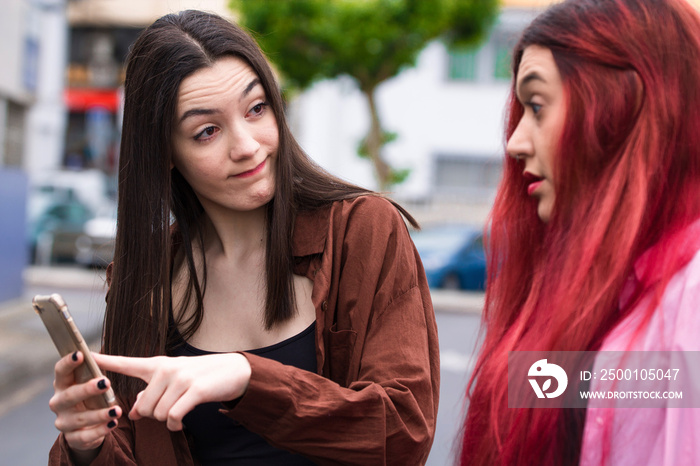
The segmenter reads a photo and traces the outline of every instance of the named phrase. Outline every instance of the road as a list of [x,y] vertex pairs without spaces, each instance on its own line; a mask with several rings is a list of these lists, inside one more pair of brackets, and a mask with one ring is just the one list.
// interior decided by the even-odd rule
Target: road
[[[32,466],[46,464],[48,452],[57,435],[54,423],[55,415],[48,409],[48,402],[53,393],[52,385],[53,379],[51,366],[42,365],[34,368],[30,371],[41,375],[30,378],[23,384],[22,388],[11,396],[3,398],[0,403],[0,465]],[[103,283],[98,274],[92,274],[95,280],[89,279],[86,287],[55,286],[61,283],[31,284],[26,286],[23,300],[29,303],[34,295],[41,294],[60,293],[68,303],[78,327],[93,334],[99,331],[104,310],[104,290]],[[36,335],[36,343],[30,347],[24,343],[20,349],[24,352],[31,352],[33,347],[39,355],[45,346],[51,346],[51,352],[55,350],[39,318],[33,315],[23,319],[17,316],[17,321],[23,328],[15,329],[15,333]]]
[[475,313],[450,313],[437,310],[436,315],[439,334],[441,358],[441,384],[436,435],[430,455],[426,466],[452,466],[454,456],[453,447],[462,422],[464,411],[464,397],[466,385],[473,368],[475,360],[475,354],[474,350],[477,342],[480,320],[480,315]]
[[[441,390],[436,437],[427,466],[452,466],[452,448],[463,414],[463,398],[465,386],[473,364],[472,352],[476,344],[480,317],[476,312],[447,312],[436,309],[441,349]],[[27,466],[46,464],[48,451],[56,438],[57,432],[53,426],[54,416],[47,406],[52,393],[52,374],[48,369],[45,375],[29,381],[19,395],[12,400],[3,400],[0,406],[0,464]],[[103,306],[103,296],[98,292],[75,289],[64,289],[53,287],[51,291],[38,287],[30,287],[25,294],[29,296],[38,293],[61,292],[71,308],[80,309],[87,307],[99,309],[95,311],[76,313],[85,316],[82,325],[93,324]]]

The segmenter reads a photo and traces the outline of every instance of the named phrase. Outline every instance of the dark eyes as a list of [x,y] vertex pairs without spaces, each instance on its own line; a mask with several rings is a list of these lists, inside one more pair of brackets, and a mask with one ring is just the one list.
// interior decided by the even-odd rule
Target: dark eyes
[[269,104],[266,102],[261,102],[256,105],[249,110],[248,114],[253,116],[257,116],[261,115]]
[[196,140],[204,140],[208,139],[218,132],[219,130],[217,127],[213,126],[209,126],[199,133],[193,138]]
[[[216,126],[208,126],[194,136],[194,141],[206,141],[214,137],[221,129]],[[266,108],[270,105],[266,102],[260,102],[252,107],[246,114],[246,118],[251,117],[255,118],[261,116],[265,114]]]

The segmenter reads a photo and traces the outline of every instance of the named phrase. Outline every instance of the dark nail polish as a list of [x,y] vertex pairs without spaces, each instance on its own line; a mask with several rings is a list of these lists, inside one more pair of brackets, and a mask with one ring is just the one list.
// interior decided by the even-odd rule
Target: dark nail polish
[[97,384],[98,389],[103,390],[107,388],[106,380],[105,379],[101,379]]
[[112,408],[109,412],[109,416],[112,417],[117,417],[117,412],[115,408]]
[[72,355],[71,357],[72,361],[77,362],[78,358],[78,353],[76,350]]
[[112,429],[113,428],[117,425],[115,421],[113,420],[111,421],[107,424],[108,428]]

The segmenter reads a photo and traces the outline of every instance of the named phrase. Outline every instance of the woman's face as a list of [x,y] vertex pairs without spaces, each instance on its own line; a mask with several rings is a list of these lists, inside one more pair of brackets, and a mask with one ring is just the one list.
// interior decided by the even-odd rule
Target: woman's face
[[201,69],[183,80],[179,88],[175,128],[173,136],[175,151],[173,163],[193,189],[205,209],[226,209],[238,211],[249,211],[267,204],[274,195],[276,163],[279,136],[277,123],[257,74],[240,58],[226,57],[218,60],[213,66]]
[[507,143],[507,154],[524,162],[523,175],[528,183],[527,194],[538,199],[537,214],[545,224],[550,219],[555,200],[553,173],[553,163],[563,127],[565,116],[565,107],[563,87],[561,77],[550,49],[535,45],[525,48],[518,70],[516,84],[516,96],[524,108],[524,112],[514,132]]

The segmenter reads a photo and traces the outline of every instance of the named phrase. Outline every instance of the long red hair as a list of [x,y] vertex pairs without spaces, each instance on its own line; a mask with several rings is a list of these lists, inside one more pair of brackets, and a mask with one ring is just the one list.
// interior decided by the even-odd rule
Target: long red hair
[[[513,53],[514,84],[523,52],[530,44],[550,48],[562,78],[568,112],[553,168],[556,198],[550,222],[544,226],[536,214],[536,200],[527,196],[522,162],[505,156],[504,173],[490,218],[488,252],[489,278],[484,315],[485,339],[468,389],[469,409],[465,421],[459,458],[462,465],[578,464],[585,411],[569,409],[508,409],[507,369],[508,351],[595,351],[606,335],[638,303],[642,295],[652,291],[659,297],[670,277],[691,258],[674,252],[672,235],[700,217],[700,17],[684,0],[571,0],[555,5],[540,15],[524,32]],[[620,295],[636,259],[652,245],[660,244],[665,254],[655,259],[654,276],[641,282],[627,306],[620,308]],[[506,139],[513,133],[524,111],[512,88],[506,124]]]

